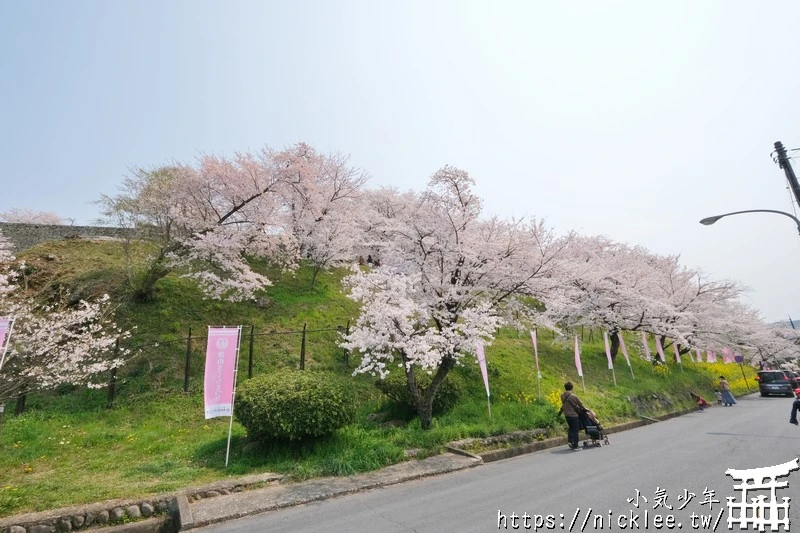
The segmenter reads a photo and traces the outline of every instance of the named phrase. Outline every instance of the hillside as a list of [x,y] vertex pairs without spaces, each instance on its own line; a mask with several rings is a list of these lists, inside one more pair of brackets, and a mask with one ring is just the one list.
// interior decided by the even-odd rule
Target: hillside
[[[305,367],[350,376],[359,361],[345,359],[344,351],[336,345],[339,334],[356,315],[357,306],[342,293],[339,281],[346,271],[322,272],[312,288],[309,268],[284,273],[261,268],[275,283],[258,302],[234,303],[204,300],[191,282],[171,274],[158,283],[156,300],[143,305],[126,301],[124,254],[118,242],[67,240],[41,244],[19,255],[28,265],[27,276],[30,287],[41,295],[65,290],[87,299],[108,292],[118,304],[117,321],[134,334],[125,342],[139,354],[117,376],[116,395],[109,409],[107,391],[66,387],[52,393],[30,395],[25,414],[14,416],[9,405],[0,432],[0,516],[112,498],[145,496],[231,476],[266,471],[285,473],[299,479],[369,470],[404,460],[407,450],[415,449],[418,457],[439,453],[449,440],[543,427],[561,432],[564,425],[553,404],[566,380],[576,381],[578,393],[606,424],[690,407],[689,390],[713,399],[714,376],[726,374],[737,394],[747,390],[740,366],[684,362],[682,369],[673,363],[657,369],[639,357],[636,338],[628,339],[634,378],[620,355],[615,378],[607,367],[601,332],[581,331],[586,391],[575,371],[571,340],[540,330],[539,353],[542,377],[539,390],[529,334],[503,329],[494,344],[486,349],[492,398],[492,418],[488,416],[485,391],[477,364],[469,360],[452,372],[465,391],[462,401],[451,411],[435,419],[432,430],[422,431],[417,420],[406,421],[374,386],[375,378],[361,375],[350,378],[359,398],[358,421],[327,439],[290,445],[276,442],[248,446],[244,428],[234,422],[230,466],[223,467],[229,419],[203,419],[202,376],[207,325],[244,325],[238,381],[247,379],[252,357],[252,375],[284,367],[300,368],[302,329],[306,326]],[[745,368],[751,388],[753,371]],[[141,256],[144,248],[133,249],[134,256]]]

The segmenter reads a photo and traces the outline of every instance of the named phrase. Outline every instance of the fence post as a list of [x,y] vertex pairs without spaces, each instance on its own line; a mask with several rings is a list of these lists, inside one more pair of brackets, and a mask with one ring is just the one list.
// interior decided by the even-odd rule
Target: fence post
[[[345,348],[344,347],[343,354],[343,358],[345,367],[347,368],[349,364],[349,351]],[[345,330],[345,335],[349,335],[350,320],[348,319]]]
[[[117,368],[113,367],[111,370],[109,383],[108,385],[107,408],[111,408],[115,397],[115,393],[117,378]],[[119,350],[119,338],[117,338],[115,343],[114,352],[114,356],[116,360],[118,358]]]
[[301,346],[300,359],[300,370],[304,370],[305,364],[306,339],[306,328],[308,324],[304,323],[302,334]]
[[16,400],[15,411],[15,415],[20,415],[24,413],[26,404],[27,390],[27,386],[23,386],[21,389],[19,394]]
[[117,377],[117,368],[115,367],[111,369],[109,384],[108,387],[107,408],[112,408],[115,396],[115,392]]
[[251,325],[249,348],[248,372],[248,378],[252,378],[253,368],[253,358],[254,336],[254,325]]
[[192,330],[190,326],[187,341],[185,360],[184,385],[184,392],[188,392],[189,383],[190,361],[191,346],[192,334]]

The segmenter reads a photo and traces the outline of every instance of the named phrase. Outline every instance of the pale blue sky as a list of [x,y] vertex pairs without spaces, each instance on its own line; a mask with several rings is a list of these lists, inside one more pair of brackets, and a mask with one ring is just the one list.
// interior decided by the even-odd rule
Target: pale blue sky
[[774,140],[800,148],[799,67],[800,2],[688,1],[637,2],[451,1],[77,1],[0,1],[0,155],[4,173],[0,212],[13,207],[52,211],[86,224],[98,215],[92,201],[114,191],[129,167],[191,160],[201,152],[229,154],[268,145],[278,148],[303,140],[323,151],[340,150],[372,175],[371,184],[420,189],[436,169],[447,163],[467,169],[477,180],[487,211],[503,216],[533,215],[545,218],[559,233],[574,229],[645,246],[658,253],[681,253],[684,264],[699,267],[715,278],[734,278],[753,288],[747,299],[770,320],[800,314],[800,238],[791,220],[775,215],[741,215],[705,228],[696,222],[707,215],[749,208],[793,209],[782,173],[769,157]]

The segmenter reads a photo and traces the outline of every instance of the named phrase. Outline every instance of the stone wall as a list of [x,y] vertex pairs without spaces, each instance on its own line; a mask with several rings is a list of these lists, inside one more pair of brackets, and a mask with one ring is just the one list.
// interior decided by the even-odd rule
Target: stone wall
[[13,244],[15,253],[29,248],[41,242],[52,240],[67,239],[91,239],[95,238],[122,239],[134,235],[134,230],[126,228],[91,226],[79,226],[32,224],[8,223],[0,222],[0,232]]

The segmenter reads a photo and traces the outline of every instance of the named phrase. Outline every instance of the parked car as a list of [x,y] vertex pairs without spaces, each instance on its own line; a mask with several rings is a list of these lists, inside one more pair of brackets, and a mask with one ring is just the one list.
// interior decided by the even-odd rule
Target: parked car
[[756,380],[758,381],[760,394],[763,397],[775,394],[784,395],[790,397],[794,396],[794,389],[798,387],[797,382],[797,378],[791,371],[785,370],[766,370],[757,372]]

